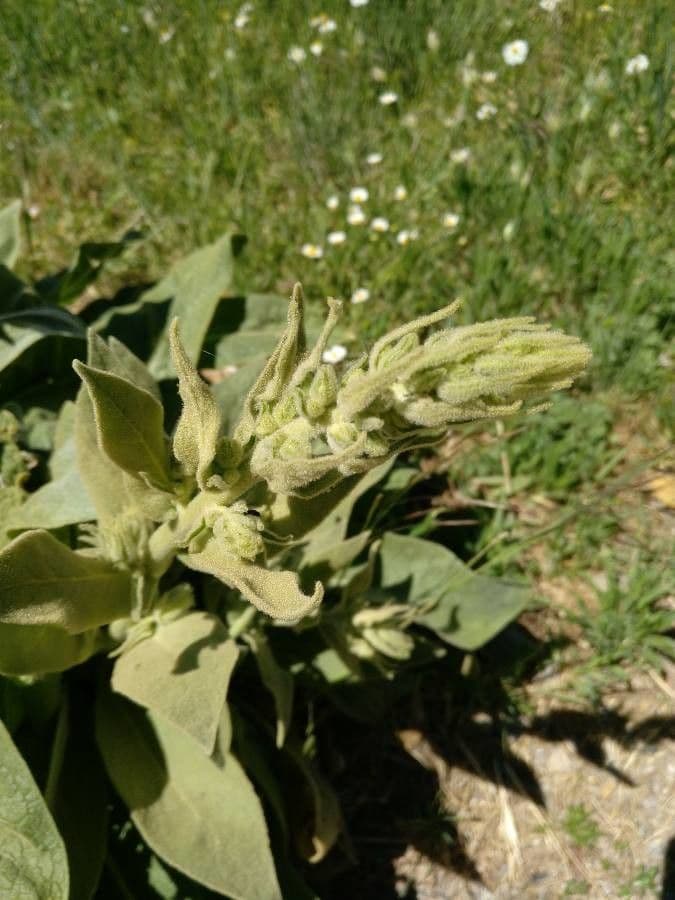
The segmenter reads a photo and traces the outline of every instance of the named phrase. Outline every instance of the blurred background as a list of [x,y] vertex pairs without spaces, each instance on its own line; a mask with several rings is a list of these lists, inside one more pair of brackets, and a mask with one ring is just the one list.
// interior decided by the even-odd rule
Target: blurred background
[[[672,822],[673,759],[662,758],[662,724],[630,741],[637,724],[671,713],[675,692],[662,671],[664,611],[672,610],[673,476],[673,253],[672,76],[673,5],[667,0],[414,0],[261,0],[244,4],[211,0],[145,3],[102,0],[3,0],[0,16],[0,198],[23,201],[27,240],[17,271],[39,277],[67,265],[83,240],[114,240],[134,228],[146,236],[109,264],[97,292],[159,278],[172,261],[230,229],[249,238],[237,275],[251,290],[284,292],[301,279],[311,303],[333,294],[348,301],[347,349],[356,354],[369,337],[462,296],[461,323],[510,315],[536,315],[584,338],[595,352],[591,369],[575,394],[557,399],[548,414],[455,433],[426,464],[435,494],[414,534],[438,533],[477,568],[529,578],[538,600],[525,622],[530,643],[506,663],[500,703],[518,719],[561,700],[597,717],[558,721],[520,736],[520,753],[542,769],[549,807],[528,813],[528,791],[517,791],[513,809],[503,782],[481,776],[481,753],[464,757],[462,781],[447,781],[461,820],[445,822],[453,842],[462,839],[472,866],[455,865],[456,882],[413,852],[403,862],[421,897],[665,896],[663,852]],[[617,780],[593,751],[565,756],[563,748],[589,730],[599,748],[608,734],[633,767],[629,782]],[[622,716],[605,729],[598,709]],[[550,880],[536,887],[543,859]],[[432,750],[421,766],[434,769]]]

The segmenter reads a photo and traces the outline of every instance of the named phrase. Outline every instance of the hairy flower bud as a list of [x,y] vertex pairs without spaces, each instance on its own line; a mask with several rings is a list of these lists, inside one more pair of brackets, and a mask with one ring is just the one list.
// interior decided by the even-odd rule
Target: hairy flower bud
[[334,405],[337,395],[338,383],[334,367],[327,365],[322,365],[316,372],[307,392],[305,403],[305,408],[308,416],[312,419],[317,419],[324,415]]

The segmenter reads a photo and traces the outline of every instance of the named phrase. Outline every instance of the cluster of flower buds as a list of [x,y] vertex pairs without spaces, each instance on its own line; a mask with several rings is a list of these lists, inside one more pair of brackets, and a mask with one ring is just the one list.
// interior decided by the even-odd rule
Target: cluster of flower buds
[[234,438],[241,447],[252,447],[250,466],[254,477],[265,479],[274,492],[311,496],[329,488],[344,476],[362,472],[407,449],[432,443],[443,435],[450,424],[501,417],[515,413],[531,400],[540,403],[550,392],[569,387],[590,361],[590,351],[579,339],[534,323],[531,317],[510,318],[454,328],[440,328],[424,337],[419,334],[444,322],[460,306],[458,302],[389,332],[339,377],[333,367],[321,363],[323,351],[341,312],[341,302],[330,299],[327,321],[312,351],[304,353],[301,292],[298,285],[291,298],[287,330],[249,395]]

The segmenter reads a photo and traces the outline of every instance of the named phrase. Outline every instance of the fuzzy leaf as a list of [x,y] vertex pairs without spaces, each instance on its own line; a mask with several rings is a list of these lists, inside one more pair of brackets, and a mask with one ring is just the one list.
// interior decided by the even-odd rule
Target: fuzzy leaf
[[69,878],[65,848],[45,803],[31,774],[4,725],[0,720],[0,896],[13,900],[69,900]]
[[[231,289],[232,283],[236,238],[231,235],[224,235],[215,242],[198,250],[176,263],[168,275],[141,297],[141,303],[155,303],[171,300],[166,323],[171,323],[176,316],[183,322],[183,341],[188,356],[193,363],[197,362],[210,324],[220,299]],[[149,369],[157,379],[172,378],[167,325],[149,361]]]
[[264,613],[281,622],[294,622],[316,610],[323,596],[323,586],[317,582],[312,596],[303,594],[299,585],[297,575],[292,572],[270,570],[234,556],[212,539],[201,552],[186,555],[180,558],[189,568],[212,575],[239,592]]
[[94,520],[96,516],[96,511],[83,483],[76,464],[75,440],[70,438],[52,454],[50,465],[53,477],[57,471],[62,473],[59,477],[55,477],[33,493],[28,495],[25,501],[11,516],[8,527],[12,532],[34,528],[55,529],[64,526]]
[[236,644],[227,638],[227,631],[218,619],[205,612],[192,612],[174,621],[159,626],[153,635],[121,655],[116,661],[112,677],[112,689],[165,718],[195,739],[207,755],[212,754],[230,678],[238,655]]
[[274,698],[277,719],[276,736],[276,744],[279,748],[283,746],[290,727],[292,717],[294,686],[293,676],[285,669],[278,664],[263,633],[259,631],[251,634],[248,638],[249,643],[254,653],[262,681]]
[[381,585],[384,589],[398,587],[404,590],[407,602],[424,607],[415,621],[432,629],[447,642],[464,650],[473,651],[493,637],[522,611],[529,597],[529,590],[521,585],[511,584],[474,573],[446,548],[432,542],[388,532],[384,536],[380,551]]
[[129,573],[115,569],[106,561],[74,552],[46,531],[34,530],[22,534],[0,551],[0,624],[34,626],[57,626],[74,635],[102,625],[129,614],[131,594],[131,583]]
[[260,801],[237,759],[229,753],[222,768],[204,754],[202,748],[185,733],[160,717],[146,714],[122,698],[106,694],[97,703],[97,738],[110,778],[131,812],[131,818],[148,845],[166,862],[196,881],[235,900],[281,900],[264,817]]
[[[294,740],[288,740],[285,749],[294,763],[306,784],[311,804],[311,813],[308,819],[303,815],[301,821],[296,823],[298,827],[297,836],[298,849],[301,855],[314,864],[324,858],[339,836],[342,826],[342,817],[338,798],[329,784],[320,772],[312,759],[306,756],[298,742]],[[296,802],[293,807],[298,814],[298,807]]]
[[90,366],[111,373],[127,380],[151,394],[157,401],[161,403],[161,395],[157,384],[144,362],[115,337],[110,337],[106,343],[95,331],[90,330],[88,334],[88,352],[87,361]]
[[8,268],[12,269],[18,257],[20,249],[20,226],[22,203],[18,198],[0,210],[0,263]]
[[144,473],[155,483],[161,486],[168,485],[168,463],[163,430],[163,408],[151,394],[118,376],[76,361],[73,365],[87,387],[93,405],[100,448],[116,465],[135,476]]
[[204,489],[209,469],[216,453],[216,447],[221,424],[220,414],[209,388],[201,379],[185,351],[178,332],[178,320],[174,319],[170,328],[169,336],[172,359],[179,379],[179,392],[184,406],[174,434],[173,445],[174,456],[183,466],[188,475],[196,474],[199,486]]
[[7,675],[38,675],[66,670],[84,661],[92,655],[96,646],[96,631],[88,631],[73,635],[61,628],[53,626],[33,626],[0,624],[0,673]]

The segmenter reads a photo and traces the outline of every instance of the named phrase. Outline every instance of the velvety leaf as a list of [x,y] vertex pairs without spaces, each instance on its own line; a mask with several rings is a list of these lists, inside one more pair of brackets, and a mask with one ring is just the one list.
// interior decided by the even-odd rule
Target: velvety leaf
[[74,434],[78,472],[100,520],[106,520],[122,512],[137,511],[139,518],[145,517],[156,520],[160,519],[171,503],[171,495],[149,486],[140,479],[126,472],[112,462],[100,448],[93,407],[87,388],[83,385],[78,394],[76,404]]
[[27,496],[24,503],[13,512],[9,519],[8,528],[14,532],[28,529],[41,528],[49,530],[68,525],[94,520],[96,516],[96,510],[83,483],[77,467],[75,443],[74,438],[70,438],[51,455],[50,466],[53,475],[56,471],[61,474]]
[[308,817],[300,814],[305,812],[296,801],[292,806],[297,818],[296,825],[298,849],[302,856],[314,864],[324,858],[337,839],[342,828],[342,817],[338,799],[334,791],[320,772],[313,760],[306,756],[298,742],[290,739],[286,745],[285,750],[293,761],[306,784],[311,813]]
[[161,395],[157,384],[144,362],[115,337],[110,337],[106,343],[95,331],[90,330],[88,334],[88,354],[87,361],[90,366],[118,376],[145,390],[161,403]]
[[80,246],[73,264],[68,269],[41,279],[35,286],[37,292],[50,303],[65,304],[79,297],[89,285],[93,283],[101,272],[106,262],[120,256],[130,243],[140,238],[140,233],[130,231],[120,241],[108,242],[86,242]]
[[168,462],[163,430],[163,407],[150,393],[134,385],[126,379],[76,361],[73,365],[87,387],[93,405],[100,448],[116,465],[135,476],[144,472],[152,482],[161,486],[169,485]]
[[0,314],[0,325],[9,324],[16,327],[27,328],[42,334],[60,334],[68,336],[72,335],[83,339],[86,333],[85,327],[79,318],[66,310],[54,307],[47,307],[27,306],[27,307]]
[[186,555],[180,558],[189,568],[212,575],[239,592],[264,613],[282,622],[294,622],[316,610],[323,596],[323,589],[320,583],[316,584],[312,595],[305,595],[300,588],[296,573],[270,570],[234,556],[212,539],[201,552]]
[[25,497],[25,492],[19,487],[13,485],[0,487],[0,549],[6,545],[10,539],[10,522],[14,516],[19,513]]
[[262,681],[274,698],[277,719],[276,732],[276,747],[282,747],[286,739],[291,723],[293,706],[294,686],[294,679],[290,672],[278,664],[263,633],[259,631],[249,634],[248,640],[256,659]]
[[196,881],[235,900],[281,900],[264,817],[260,801],[236,758],[229,753],[223,766],[218,765],[203,753],[202,748],[186,734],[161,717],[145,714],[127,701],[112,695],[104,695],[97,704],[97,738],[110,778],[131,812],[132,820],[147,843],[163,860]]
[[67,727],[61,761],[56,775],[50,781],[46,792],[54,819],[66,846],[70,874],[71,898],[90,900],[95,896],[106,856],[108,813],[108,798],[107,781],[100,756],[95,744],[91,727],[87,698],[76,695],[67,705]]
[[204,490],[208,473],[216,453],[216,449],[221,423],[221,418],[213,397],[206,383],[201,379],[186,353],[179,336],[177,319],[171,324],[169,338],[172,358],[178,377],[178,387],[183,406],[181,414],[174,433],[173,446],[174,455],[189,475],[196,475],[199,486]]
[[154,303],[171,300],[166,327],[156,346],[149,362],[150,372],[159,379],[172,377],[172,370],[169,351],[168,324],[177,316],[182,321],[184,347],[188,356],[196,365],[210,324],[221,297],[231,289],[232,284],[234,252],[232,235],[224,235],[215,242],[194,252],[174,265],[168,275],[141,297],[141,303]]
[[22,204],[18,198],[0,210],[0,263],[10,269],[14,266],[20,252],[20,227]]
[[0,551],[0,624],[34,626],[51,625],[61,627],[73,635],[110,622],[129,614],[131,598],[131,583],[129,573],[112,568],[108,562],[72,551],[46,531],[34,530],[22,534]]
[[8,675],[38,675],[66,670],[84,661],[92,655],[96,647],[96,631],[88,631],[72,635],[61,627],[43,625],[39,626],[4,624],[0,624],[0,673]]
[[45,803],[29,770],[14,744],[4,724],[0,720],[0,896],[13,900],[69,900],[69,878],[65,848]]
[[493,637],[507,624],[519,615],[527,603],[529,592],[527,588],[477,574],[471,570],[447,549],[435,543],[388,532],[383,538],[380,554],[382,588],[404,587],[408,602],[424,607],[415,621],[432,629],[444,640],[464,650],[475,650]]
[[236,644],[228,638],[226,629],[216,617],[204,612],[192,612],[172,622],[158,626],[153,635],[122,654],[116,661],[112,677],[113,689],[139,704],[161,715],[193,737],[207,755],[212,754],[230,679],[238,656]]

